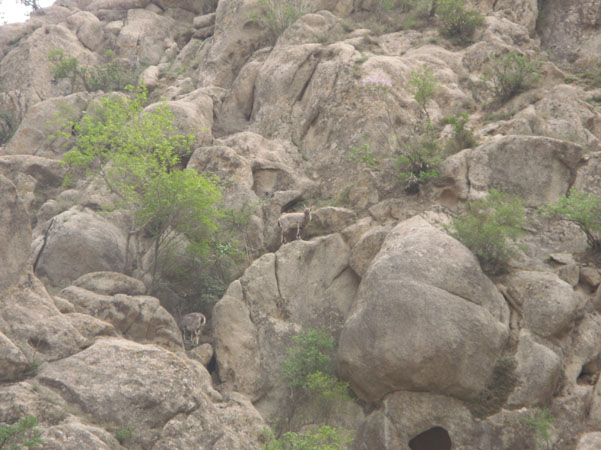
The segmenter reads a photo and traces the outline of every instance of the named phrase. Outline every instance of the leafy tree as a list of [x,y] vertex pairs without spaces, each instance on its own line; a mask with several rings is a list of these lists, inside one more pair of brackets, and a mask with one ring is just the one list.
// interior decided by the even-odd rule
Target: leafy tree
[[181,243],[181,237],[185,238],[188,250],[202,257],[209,252],[212,232],[217,228],[216,221],[219,216],[217,205],[222,197],[215,178],[189,170],[178,170],[182,155],[190,153],[193,137],[177,133],[173,116],[167,105],[162,105],[149,112],[141,114],[147,97],[146,90],[142,88],[133,93],[132,97],[117,95],[108,96],[101,99],[100,104],[89,109],[78,123],[70,123],[68,127],[76,135],[72,150],[65,154],[64,163],[70,168],[69,177],[79,168],[83,168],[88,177],[100,176],[109,188],[119,199],[117,207],[126,212],[130,220],[127,247],[127,255],[124,272],[130,269],[130,239],[143,231],[154,240],[154,259],[152,267],[153,286],[156,280],[161,257],[173,243]]
[[36,428],[38,424],[37,418],[34,416],[24,416],[16,424],[4,426],[0,425],[0,449],[6,448],[15,449],[17,450],[23,448],[36,448],[45,442],[40,437],[40,431]]
[[596,252],[601,251],[601,196],[590,193],[582,192],[572,188],[569,193],[558,200],[554,205],[550,203],[539,210],[548,217],[553,217],[565,219],[576,224],[585,233],[588,245]]
[[467,212],[453,219],[451,234],[465,245],[476,255],[485,271],[494,273],[500,271],[503,267],[515,253],[509,242],[511,240],[515,241],[519,236],[525,223],[525,215],[522,201],[496,190],[491,190],[487,198],[468,202]]

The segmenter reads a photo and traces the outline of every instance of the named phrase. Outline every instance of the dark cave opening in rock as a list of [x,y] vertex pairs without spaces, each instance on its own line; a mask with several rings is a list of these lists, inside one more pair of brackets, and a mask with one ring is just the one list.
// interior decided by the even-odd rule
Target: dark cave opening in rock
[[448,432],[443,428],[437,426],[423,432],[410,440],[409,444],[410,450],[451,450],[452,446],[452,442]]

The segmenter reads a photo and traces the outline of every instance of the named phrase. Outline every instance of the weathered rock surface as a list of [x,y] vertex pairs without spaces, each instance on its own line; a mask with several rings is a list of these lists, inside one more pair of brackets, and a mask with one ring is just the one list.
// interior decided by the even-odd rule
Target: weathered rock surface
[[575,450],[595,450],[601,447],[601,432],[590,432],[592,433],[587,433],[581,436],[578,442],[577,446]]
[[[478,430],[468,409],[457,399],[436,394],[420,392],[406,392],[400,391],[384,397],[383,407],[368,416],[358,433],[356,441],[360,448],[410,450],[409,442],[420,434],[434,428],[433,424],[443,429],[451,440],[453,447],[462,448],[479,448],[472,447],[475,443]],[[446,448],[441,441],[435,439],[432,443],[438,442],[439,448]],[[483,449],[487,447],[478,447]]]
[[509,276],[509,283],[514,289],[517,295],[516,300],[523,312],[524,320],[524,327],[543,337],[549,337],[565,335],[569,332],[574,323],[575,315],[581,301],[571,286],[551,273],[528,271],[521,271]]
[[389,393],[400,390],[429,391],[466,399],[476,394],[483,388],[492,366],[506,343],[508,312],[502,297],[481,271],[477,262],[468,250],[449,236],[434,228],[421,218],[417,216],[400,224],[392,230],[361,282],[356,302],[341,335],[338,354],[338,363],[341,376],[349,381],[357,394],[366,401],[376,402]]
[[[29,273],[25,273],[17,284],[3,294],[3,300],[0,304],[0,330],[27,359],[28,368],[48,360],[54,360],[74,354],[90,343],[55,306],[53,301],[46,291],[41,282]],[[4,340],[6,348],[12,349],[13,359],[16,363],[21,359],[14,351],[14,347]]]
[[357,286],[357,278],[348,267],[349,250],[339,233],[309,241],[297,241],[284,245],[274,254],[266,254],[252,264],[241,278],[230,285],[226,294],[214,307],[212,318],[216,354],[220,377],[228,388],[247,394],[266,418],[277,421],[282,419],[281,409],[289,409],[286,393],[288,389],[279,374],[281,361],[285,358],[285,348],[290,345],[290,337],[298,332],[300,327],[325,328],[338,336],[353,301]]
[[77,121],[93,96],[92,94],[81,92],[62,97],[51,98],[37,103],[27,110],[26,114],[12,138],[3,150],[6,155],[31,155],[51,159],[60,159],[65,151],[65,139],[61,137],[49,138],[59,131],[64,131],[63,127],[70,121]]
[[583,153],[582,147],[570,142],[539,136],[503,136],[494,139],[473,150],[465,150],[447,159],[444,164],[443,175],[453,179],[456,196],[461,199],[474,198],[494,188],[523,198],[526,205],[536,207],[556,200],[567,193],[576,176],[576,169]]
[[61,291],[60,296],[71,302],[74,306],[77,312],[88,314],[112,325],[126,337],[140,343],[156,344],[175,351],[181,351],[183,347],[181,335],[174,318],[160,305],[160,301],[156,298],[142,295],[132,296],[123,294],[107,295],[99,294],[80,287],[71,286]]
[[146,292],[146,286],[139,280],[117,272],[93,272],[84,275],[73,282],[72,285],[78,287],[100,294],[107,295],[123,294],[130,295],[144,295]]
[[27,262],[27,256],[31,242],[31,227],[27,211],[20,198],[13,183],[8,179],[0,175],[0,260],[2,264],[0,267],[0,293],[16,282],[19,276],[26,266]]
[[[208,373],[175,354],[153,346],[143,345],[119,339],[100,339],[92,346],[77,354],[45,366],[38,377],[40,383],[58,392],[69,404],[82,410],[96,423],[121,427],[129,425],[135,426],[134,442],[144,447],[150,447],[160,439],[159,448],[189,448],[194,443],[201,446],[213,440],[223,439],[234,444],[231,448],[254,448],[261,430],[262,421],[250,404],[239,401],[234,407],[235,414],[224,403],[221,415],[203,391],[209,377]],[[179,418],[176,422],[185,424],[189,421],[196,424],[194,436],[189,432],[181,434],[173,433],[179,428],[169,421]],[[223,417],[237,415],[248,427],[227,428]],[[159,438],[160,432],[167,425],[166,435]]]
[[536,342],[528,331],[522,330],[519,337],[519,344],[515,357],[517,364],[515,375],[517,379],[516,386],[506,402],[509,407],[523,407],[543,405],[552,396],[561,374],[562,359],[550,349]]

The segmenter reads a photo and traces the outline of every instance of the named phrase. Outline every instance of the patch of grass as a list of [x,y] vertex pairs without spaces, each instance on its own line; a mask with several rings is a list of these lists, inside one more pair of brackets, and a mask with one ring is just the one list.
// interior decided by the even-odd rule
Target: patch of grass
[[40,437],[40,432],[37,427],[38,421],[35,416],[25,416],[16,423],[12,425],[0,426],[0,448],[20,449],[24,447],[32,449],[41,446],[44,442]]

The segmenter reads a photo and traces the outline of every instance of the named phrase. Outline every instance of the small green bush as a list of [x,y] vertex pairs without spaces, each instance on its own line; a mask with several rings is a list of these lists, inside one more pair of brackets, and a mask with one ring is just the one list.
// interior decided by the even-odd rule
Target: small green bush
[[439,20],[438,29],[441,35],[461,43],[468,43],[472,41],[474,31],[484,23],[484,16],[474,9],[466,9],[464,0],[436,0],[435,10]]
[[465,213],[455,218],[452,222],[452,235],[472,251],[479,260],[484,270],[490,273],[499,273],[515,253],[509,242],[518,238],[525,223],[525,215],[522,201],[506,194],[493,189],[486,198],[468,202],[468,208]]
[[17,450],[23,448],[36,448],[45,442],[40,437],[40,431],[37,427],[38,421],[35,416],[25,416],[16,423],[12,425],[0,426],[0,449],[4,448],[8,448]]
[[291,25],[302,16],[308,13],[308,4],[303,0],[258,0],[256,8],[252,10],[249,17],[251,21],[269,30],[275,40]]
[[402,151],[402,155],[397,159],[399,183],[403,186],[406,192],[410,194],[417,194],[422,184],[426,183],[439,175],[439,167],[442,161],[441,150],[438,140],[438,132],[428,120],[425,124],[420,124],[416,125],[416,131],[415,135],[406,141],[401,143]]
[[519,54],[514,51],[511,51],[502,57],[491,56],[484,79],[492,81],[494,94],[501,100],[507,100],[520,93],[538,85],[542,74],[541,69],[542,62],[538,57],[532,58],[530,56]]
[[453,115],[445,118],[444,123],[453,125],[453,134],[447,142],[445,146],[446,153],[450,155],[467,148],[472,148],[478,143],[472,131],[468,128],[466,126],[469,121],[469,115],[466,113],[460,113],[458,117]]
[[336,428],[325,425],[323,425],[314,432],[290,432],[284,433],[280,439],[275,439],[272,430],[266,430],[265,435],[266,443],[262,446],[262,450],[343,450],[347,448],[352,444],[354,437],[351,431],[340,428]]
[[586,236],[587,242],[593,251],[597,252],[601,252],[601,196],[590,193],[582,192],[572,188],[569,193],[557,200],[556,204],[550,204],[546,205],[539,210],[548,217],[562,218],[574,223],[579,226]]
[[133,426],[129,425],[126,425],[114,430],[113,434],[118,441],[122,444],[128,440],[134,437]]

